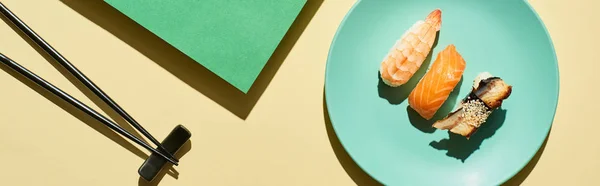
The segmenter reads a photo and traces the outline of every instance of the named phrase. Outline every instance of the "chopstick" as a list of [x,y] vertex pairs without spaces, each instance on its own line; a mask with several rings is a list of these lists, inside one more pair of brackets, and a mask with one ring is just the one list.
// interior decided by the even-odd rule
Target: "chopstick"
[[178,165],[177,161],[174,160],[166,156],[162,153],[140,140],[130,133],[123,129],[113,122],[78,100],[37,75],[26,68],[22,66],[8,57],[1,53],[0,54],[0,61],[7,66],[39,85],[65,101],[66,101],[82,111],[86,113],[92,117],[98,120],[113,130],[151,151],[158,154],[167,160],[175,165]]
[[107,104],[135,128],[141,132],[145,136],[153,143],[158,146],[159,149],[173,159],[177,159],[167,151],[161,143],[157,140],[143,127],[132,117],[114,101],[88,78],[56,50],[30,28],[14,14],[5,6],[0,2],[0,12],[6,17],[24,33],[39,46],[61,65],[66,69],[96,95],[104,102]]

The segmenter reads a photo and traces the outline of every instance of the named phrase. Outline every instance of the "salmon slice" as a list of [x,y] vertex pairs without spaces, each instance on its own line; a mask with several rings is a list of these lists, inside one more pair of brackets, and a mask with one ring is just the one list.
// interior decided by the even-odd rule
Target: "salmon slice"
[[441,107],[455,87],[459,82],[466,67],[466,63],[462,56],[457,51],[454,45],[450,44],[445,49],[440,52],[430,68],[410,94],[408,100],[410,107],[420,114],[420,116],[428,120],[432,118],[440,107]]

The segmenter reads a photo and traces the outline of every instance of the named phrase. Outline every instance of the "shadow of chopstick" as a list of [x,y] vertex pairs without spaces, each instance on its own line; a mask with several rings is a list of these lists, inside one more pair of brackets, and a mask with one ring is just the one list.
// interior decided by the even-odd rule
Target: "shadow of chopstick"
[[[162,180],[165,174],[167,174],[172,175],[175,179],[179,179],[178,178],[179,173],[174,169],[172,169],[173,164],[167,164],[168,167],[166,167],[159,172],[155,178],[155,179],[150,182],[149,182],[145,180],[141,177],[139,178],[138,183],[139,186],[157,186]],[[190,151],[192,147],[192,143],[191,139],[189,139],[174,156],[178,159],[182,157]]]
[[[83,122],[92,128],[136,155],[142,159],[147,159],[149,156],[122,137],[117,133],[113,131],[102,123],[96,120],[50,92],[4,65],[0,65],[0,68],[29,87]],[[82,83],[58,63],[47,53],[4,16],[0,16],[0,18],[8,25],[23,39],[42,56],[55,68],[91,100],[97,105],[114,121],[119,125],[132,134],[143,141],[148,143],[133,127],[97,96]],[[172,169],[166,173],[176,178],[179,174],[173,169]]]
[[[114,121],[126,130],[142,140],[147,143],[147,141],[130,125],[124,119],[97,96],[82,83],[74,76],[68,71],[59,64],[45,51],[34,42],[17,27],[13,24],[4,16],[0,16],[3,21],[7,24],[24,40],[42,56],[58,71],[65,77],[92,101]],[[44,37],[38,33],[42,38]],[[24,19],[23,22],[27,22]],[[33,27],[29,25],[29,27]]]
[[[128,150],[142,159],[146,160],[149,156],[117,133],[113,131],[109,128],[99,121],[93,118],[69,103],[63,100],[59,97],[48,91],[34,82],[28,79],[5,65],[0,65],[0,69],[4,70],[6,72],[10,75],[41,95],[62,109],[78,119],[106,137],[110,139],[124,148]],[[176,178],[178,177],[178,172],[171,167],[166,173]],[[190,147],[187,147],[187,151],[189,151]],[[182,148],[185,149],[185,146]]]
[[4,65],[0,65],[0,68],[27,86],[58,106],[95,130],[135,154],[139,157],[143,159],[148,158],[148,155],[127,141],[102,123],[88,115],[74,106],[40,86],[8,67]]

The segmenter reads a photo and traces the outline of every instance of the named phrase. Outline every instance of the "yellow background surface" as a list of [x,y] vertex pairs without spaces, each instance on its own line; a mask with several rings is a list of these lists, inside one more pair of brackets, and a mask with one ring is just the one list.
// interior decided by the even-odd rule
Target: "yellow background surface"
[[[0,76],[0,158],[3,162],[0,171],[0,185],[174,185],[369,185],[374,183],[345,153],[333,133],[323,108],[324,71],[329,47],[338,25],[355,1],[347,0],[309,0],[308,5],[248,95],[241,94],[205,69],[195,66],[192,61],[100,1],[70,0],[6,0],[2,2],[97,84],[157,138],[161,140],[178,124],[182,124],[192,131],[191,141],[185,146],[181,164],[151,183],[146,183],[139,178],[137,170],[149,152],[117,135],[87,116],[3,66]],[[560,92],[559,105],[550,136],[541,152],[508,184],[539,185],[599,185],[598,176],[600,172],[600,146],[596,140],[598,130],[596,104],[600,101],[597,95],[598,73],[597,43],[600,42],[597,10],[600,4],[593,0],[529,0],[547,27],[555,45],[560,69]],[[93,108],[113,116],[117,116],[46,55],[35,48],[8,24],[0,24],[0,51]]]

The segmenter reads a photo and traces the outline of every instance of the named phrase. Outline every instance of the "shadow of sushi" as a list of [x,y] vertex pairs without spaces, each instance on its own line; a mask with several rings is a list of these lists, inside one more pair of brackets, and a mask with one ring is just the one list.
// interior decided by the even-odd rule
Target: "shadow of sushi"
[[[425,68],[423,68],[418,70],[413,77],[405,84],[398,87],[391,87],[384,83],[380,75],[379,70],[377,75],[379,80],[377,85],[379,97],[387,100],[391,104],[398,105],[405,101],[411,92],[416,86],[418,82],[425,72]],[[427,61],[422,65],[427,65],[430,63]]]
[[464,163],[467,158],[478,149],[484,140],[489,138],[494,135],[497,130],[503,125],[507,111],[504,109],[499,108],[493,112],[487,120],[468,140],[462,136],[448,131],[449,135],[449,139],[443,139],[437,142],[433,140],[429,145],[438,150],[447,150],[446,155],[460,160]]
[[456,104],[458,95],[460,94],[460,88],[462,84],[464,78],[461,77],[461,80],[457,84],[452,92],[451,92],[446,100],[431,119],[427,120],[421,116],[413,109],[409,106],[406,107],[409,120],[412,125],[419,130],[426,133],[431,133],[435,132],[436,128],[432,127],[434,122],[442,119],[449,113],[453,110]]

